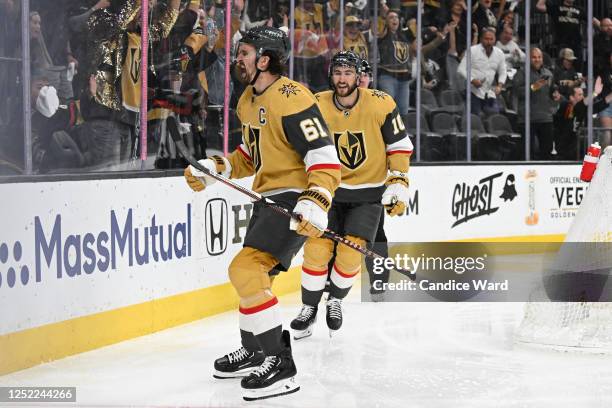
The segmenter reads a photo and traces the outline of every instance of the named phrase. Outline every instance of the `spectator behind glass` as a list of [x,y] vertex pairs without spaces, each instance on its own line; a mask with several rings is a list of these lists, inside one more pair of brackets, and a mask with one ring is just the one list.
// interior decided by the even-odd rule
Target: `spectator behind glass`
[[[87,160],[87,164],[93,166],[109,166],[114,170],[118,169],[123,155],[129,154],[130,126],[121,122],[122,107],[130,95],[135,102],[138,98],[139,88],[126,86],[128,78],[122,78],[122,74],[131,75],[135,84],[139,79],[138,64],[135,51],[128,59],[128,46],[134,45],[133,51],[138,48],[138,41],[130,40],[127,29],[131,22],[136,19],[140,10],[138,3],[134,0],[115,0],[108,9],[95,11],[88,20],[87,50],[88,54],[86,71],[89,76],[88,86],[81,97],[81,109],[86,122],[84,134],[89,137]],[[161,24],[151,24],[150,37],[153,42],[168,35],[178,15],[179,0],[171,0],[163,7],[165,11],[155,20]]]
[[[464,81],[461,81],[457,74],[457,69],[460,61],[463,57],[466,47],[467,30],[466,23],[466,5],[464,0],[454,0],[451,7],[451,13],[448,23],[450,30],[447,38],[448,48],[446,59],[446,70],[450,89],[461,90],[465,89]],[[473,24],[473,34],[472,45],[477,44],[478,33]]]
[[487,27],[491,28],[496,29],[497,25],[497,18],[495,14],[491,9],[492,5],[492,0],[479,0],[477,7],[473,13],[472,18],[473,23],[477,26],[479,31]]
[[503,29],[506,25],[509,25],[513,30],[514,28],[514,11],[510,10],[505,10],[501,15],[501,16],[498,21],[497,27],[497,31],[498,33],[502,33]]
[[[445,41],[449,33],[452,29],[451,25],[447,24],[441,32],[437,31],[433,32],[426,28],[422,38],[423,43],[421,57],[421,72],[422,86],[427,89],[433,90],[439,86],[441,82],[441,74],[439,65],[434,59],[430,59],[430,55],[434,53]],[[411,77],[415,79],[417,72],[417,42],[415,38],[410,45],[410,55]],[[411,88],[414,89],[417,82],[411,83]]]
[[251,28],[268,24],[273,15],[276,8],[272,5],[272,1],[245,0],[244,7],[245,12],[242,19],[243,27],[241,27],[241,31],[247,31]]
[[30,46],[31,66],[33,70],[45,71],[50,84],[58,91],[58,95],[63,102],[73,98],[72,79],[77,65],[73,62],[68,69],[66,66],[55,66],[46,45],[45,38],[42,29],[42,19],[38,12],[34,11],[30,13],[30,38],[31,42]]
[[[21,42],[20,15],[20,7],[16,0],[0,0],[0,56],[11,58],[21,58],[20,46]],[[22,122],[16,117],[11,117],[11,106],[14,104],[20,104],[21,96],[21,87],[19,79],[21,75],[20,71],[21,69],[20,64],[12,63],[3,63],[0,66],[0,94],[4,98],[2,104],[0,104],[0,126],[7,126],[9,122]],[[19,125],[19,129],[15,129],[7,133],[22,132],[23,125]]]
[[553,34],[553,43],[558,49],[567,48],[572,49],[576,54],[579,65],[582,61],[582,26],[586,20],[585,14],[582,8],[574,6],[574,0],[560,0],[556,1],[550,0],[537,0],[536,9],[541,12],[550,15]]
[[[532,48],[530,54],[531,67],[530,74],[530,123],[533,158],[537,160],[549,160],[555,158],[550,154],[553,150],[553,114],[557,109],[561,96],[558,91],[552,91],[552,74],[547,68],[543,67],[543,54],[539,48]],[[518,124],[524,139],[526,140],[524,132],[525,124],[525,72],[524,67],[520,67],[514,78],[514,85],[518,99]],[[535,144],[537,137],[537,149]]]
[[84,72],[86,65],[87,52],[86,48],[87,28],[87,20],[96,10],[109,8],[110,4],[110,0],[84,0],[72,5],[67,11],[68,19],[67,25],[69,36],[70,50],[75,61],[77,70],[73,79],[73,91],[76,96],[87,86],[88,78]]
[[344,50],[352,51],[361,58],[368,61],[370,43],[373,39],[370,31],[361,31],[361,25],[362,21],[356,16],[350,15],[345,18],[344,33]]
[[67,20],[68,16],[68,10],[76,1],[80,2],[83,0],[30,0],[30,10],[35,11],[39,13],[43,23],[42,28],[42,33],[46,41],[46,46],[54,66],[68,66],[72,62],[76,62],[72,54],[69,42],[69,32]]
[[380,60],[378,68],[379,75],[378,82],[379,89],[389,94],[397,103],[401,115],[405,115],[408,111],[409,107],[409,88],[411,77],[410,48],[413,38],[409,29],[401,29],[398,11],[393,10],[389,10],[386,16],[386,22],[383,36],[378,39],[379,60]]
[[603,97],[599,95],[603,90],[603,84],[600,78],[595,81],[593,97],[585,97],[582,88],[578,87],[573,88],[568,99],[562,101],[554,117],[555,131],[555,141],[557,148],[559,158],[563,160],[576,160],[580,159],[578,132],[584,124],[588,111],[588,104],[593,103],[593,112],[598,113],[604,110],[612,100],[612,92]]
[[505,25],[499,37],[496,46],[504,52],[507,68],[512,68],[517,69],[523,66],[525,59],[525,54],[514,40],[514,31],[511,25]]
[[[480,36],[481,40],[480,44],[471,47],[471,73],[468,75],[471,83],[471,112],[475,114],[490,113],[497,113],[501,110],[497,101],[497,97],[501,92],[507,77],[507,74],[504,54],[500,49],[494,46],[495,42],[495,30],[490,28],[486,28],[481,31]],[[466,58],[464,57],[458,67],[458,72],[464,79],[468,78]],[[497,76],[497,83],[494,82]]]
[[[608,129],[600,135],[600,143],[603,147],[612,145],[612,102],[607,107],[598,114],[598,119],[599,117],[601,127]],[[603,85],[602,95],[607,95],[612,92],[612,50],[608,54],[608,63],[606,68],[601,70],[599,78],[601,78]]]
[[565,97],[569,97],[572,92],[572,88],[580,86],[583,82],[583,78],[581,73],[577,72],[574,66],[574,63],[577,59],[572,49],[564,48],[559,52],[559,61],[554,71],[554,84],[558,86],[561,94]]
[[48,82],[45,76],[45,71],[35,71],[32,75],[31,97],[32,113],[32,162],[34,172],[45,173],[50,170],[72,168],[83,165],[83,157],[79,149],[69,133],[74,127],[77,115],[75,102],[68,105],[61,105],[55,89]]
[[597,73],[608,69],[608,56],[612,50],[612,19],[608,18],[601,19],[599,26],[599,32],[595,36],[593,44],[595,71]]
[[295,22],[295,38],[292,50],[294,54],[294,75],[296,80],[304,84],[314,92],[319,92],[328,88],[327,72],[325,68],[329,51],[329,47],[327,39],[329,27],[328,19],[332,11],[329,6],[316,3],[312,0],[299,0],[294,12]]

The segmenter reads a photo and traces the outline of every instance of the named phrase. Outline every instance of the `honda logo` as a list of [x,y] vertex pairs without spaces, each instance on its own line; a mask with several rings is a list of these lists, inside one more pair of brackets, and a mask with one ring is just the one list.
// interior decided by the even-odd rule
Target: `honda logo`
[[208,201],[205,208],[206,249],[209,255],[219,255],[225,252],[227,248],[228,234],[228,209],[227,202],[221,198],[215,198]]

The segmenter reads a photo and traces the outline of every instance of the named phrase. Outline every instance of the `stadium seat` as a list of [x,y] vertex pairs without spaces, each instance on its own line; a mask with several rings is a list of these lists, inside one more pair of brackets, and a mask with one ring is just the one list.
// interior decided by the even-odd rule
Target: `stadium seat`
[[[431,131],[426,117],[422,111],[421,116],[421,144],[420,148],[421,154],[421,159],[427,161],[441,161],[445,160],[444,151],[444,146],[442,136],[438,133]],[[417,136],[416,112],[409,112],[406,116],[405,122],[408,133]]]
[[[481,119],[477,114],[471,114],[471,133],[473,160],[482,161],[492,161],[501,160],[502,155],[500,149],[499,137],[497,135],[486,132]],[[461,119],[461,129],[463,132],[467,132],[467,122],[465,114]]]
[[448,89],[441,92],[440,98],[440,108],[444,110],[445,112],[461,114],[465,108],[465,103],[463,97],[459,92],[455,90]]
[[466,160],[466,134],[459,132],[456,122],[456,116],[447,112],[438,112],[433,114],[432,119],[432,130],[436,133],[442,135],[444,150],[444,156],[446,160]]
[[500,149],[502,156],[501,160],[521,160],[523,151],[522,137],[521,134],[514,132],[511,126],[509,119],[504,115],[498,114],[490,115],[486,120],[487,132],[498,136],[500,141]]

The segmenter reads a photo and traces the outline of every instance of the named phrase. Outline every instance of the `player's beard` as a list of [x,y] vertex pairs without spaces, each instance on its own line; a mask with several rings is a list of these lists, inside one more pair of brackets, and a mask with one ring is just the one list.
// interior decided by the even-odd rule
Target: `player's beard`
[[337,84],[334,87],[335,92],[338,97],[346,97],[350,95],[356,90],[358,86],[357,81],[352,85],[347,87],[339,88]]
[[234,69],[235,74],[237,79],[244,85],[249,85],[251,81],[251,76],[248,72],[245,65],[241,63],[236,63]]

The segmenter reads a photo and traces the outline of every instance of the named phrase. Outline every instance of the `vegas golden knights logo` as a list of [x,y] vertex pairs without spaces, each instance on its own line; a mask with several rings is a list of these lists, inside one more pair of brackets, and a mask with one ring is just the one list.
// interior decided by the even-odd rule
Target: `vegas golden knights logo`
[[348,168],[353,170],[358,168],[366,159],[366,151],[363,132],[355,132],[348,131],[344,132],[334,132],[334,140],[339,159],[342,164]]
[[141,54],[140,50],[135,48],[130,48],[129,50],[131,59],[130,70],[130,75],[133,83],[136,84],[138,81],[140,76],[140,72]]
[[405,63],[408,61],[409,55],[409,47],[408,43],[397,41],[393,41],[394,48],[395,52],[395,56],[396,60],[400,63]]
[[255,171],[259,170],[261,166],[260,143],[260,137],[261,129],[257,127],[254,127],[249,124],[243,124],[242,129],[243,140],[248,148],[254,165]]

